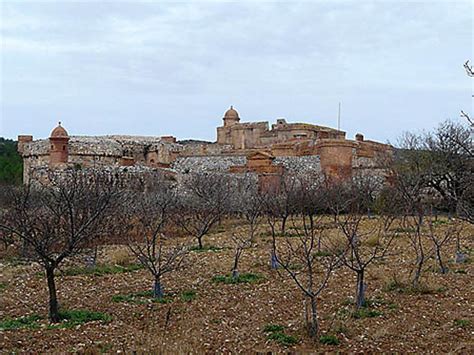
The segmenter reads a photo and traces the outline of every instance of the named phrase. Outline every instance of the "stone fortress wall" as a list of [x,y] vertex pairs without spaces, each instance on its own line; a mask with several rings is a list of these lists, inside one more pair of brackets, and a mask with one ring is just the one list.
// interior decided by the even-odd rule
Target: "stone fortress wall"
[[108,169],[133,166],[138,172],[150,169],[167,169],[176,174],[185,174],[191,172],[225,172],[237,174],[255,174],[265,179],[280,176],[285,172],[319,172],[335,178],[347,178],[360,171],[381,174],[381,169],[379,161],[392,151],[391,146],[377,142],[365,140],[362,134],[357,134],[355,140],[346,139],[346,133],[332,128],[304,123],[288,123],[283,119],[279,119],[269,128],[269,122],[240,123],[240,116],[232,106],[223,116],[223,125],[217,128],[217,142],[210,142],[190,140],[178,141],[172,136],[157,137],[117,135],[103,136],[70,136],[60,123],[52,132],[48,139],[33,140],[32,136],[23,135],[18,137],[18,149],[24,160],[24,183],[28,182],[30,178],[35,179],[35,171],[39,171],[63,169],[67,167]]

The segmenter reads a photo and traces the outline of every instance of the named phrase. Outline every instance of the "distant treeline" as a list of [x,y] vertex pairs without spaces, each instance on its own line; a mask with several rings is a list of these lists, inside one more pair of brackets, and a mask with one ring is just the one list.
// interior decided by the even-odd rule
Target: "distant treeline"
[[22,159],[17,150],[17,142],[12,140],[0,137],[0,184],[21,184],[22,182],[23,164]]

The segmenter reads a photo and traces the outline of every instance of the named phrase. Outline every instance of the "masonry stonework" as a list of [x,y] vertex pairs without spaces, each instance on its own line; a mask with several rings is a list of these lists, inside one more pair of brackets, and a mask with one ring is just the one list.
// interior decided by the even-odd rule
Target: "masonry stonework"
[[236,174],[253,174],[260,177],[263,184],[269,183],[285,172],[318,172],[332,178],[347,178],[361,171],[377,174],[381,173],[380,161],[392,153],[392,146],[364,139],[363,134],[357,134],[355,140],[346,139],[346,132],[327,127],[305,123],[287,123],[285,119],[280,118],[270,127],[269,122],[240,122],[240,116],[232,106],[223,116],[223,125],[217,128],[217,142],[210,142],[193,140],[179,141],[173,136],[151,137],[115,135],[105,136],[70,136],[64,127],[60,124],[52,131],[48,139],[35,140],[29,135],[18,135],[18,150],[24,160],[24,183],[35,178],[35,170],[59,170],[67,167],[109,169],[124,167],[136,167],[137,171],[153,169],[166,169],[177,174],[185,174],[191,172],[224,172]]

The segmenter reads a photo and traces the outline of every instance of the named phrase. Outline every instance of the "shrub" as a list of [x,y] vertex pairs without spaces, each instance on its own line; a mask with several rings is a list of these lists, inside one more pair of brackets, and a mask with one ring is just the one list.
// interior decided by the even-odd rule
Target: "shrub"
[[198,252],[198,253],[211,251],[212,252],[218,252],[224,249],[225,248],[214,246],[204,246],[201,248],[198,247],[200,246],[194,246],[189,249],[189,250],[194,252]]
[[196,297],[196,292],[193,290],[188,290],[190,291],[186,291],[182,292],[181,296],[181,300],[185,302],[189,302],[195,299]]
[[213,282],[220,283],[228,284],[247,283],[255,283],[260,282],[263,278],[263,276],[256,274],[248,273],[244,273],[235,278],[229,275],[225,275],[214,276],[212,279]]
[[455,319],[454,322],[455,326],[462,328],[469,328],[471,325],[471,321],[467,319]]
[[264,326],[263,331],[264,332],[282,332],[284,330],[284,326],[275,324],[268,324]]
[[106,323],[111,321],[112,317],[105,313],[86,310],[67,310],[58,312],[62,321],[66,321],[75,325],[93,321],[101,321]]
[[314,256],[319,257],[327,257],[332,256],[332,253],[328,251],[322,250],[318,251],[314,254]]
[[319,342],[326,345],[339,345],[340,342],[338,338],[334,335],[326,334],[328,335],[323,335],[319,338]]
[[21,317],[16,319],[6,318],[0,321],[0,330],[14,330],[23,328],[34,329],[40,326],[36,323],[43,318],[40,315],[34,314],[33,315]]
[[110,322],[113,318],[108,314],[104,313],[85,310],[67,310],[65,311],[60,311],[59,314],[61,323],[48,325],[48,329],[53,329],[70,328],[89,322],[96,321],[100,321],[104,323]]
[[119,302],[139,304],[143,304],[151,302],[158,303],[169,303],[174,300],[170,297],[164,297],[160,299],[153,297],[153,291],[144,291],[140,292],[126,294],[125,295],[121,294],[112,296],[112,302]]
[[275,341],[281,345],[286,346],[291,346],[297,344],[299,341],[299,339],[293,336],[287,335],[281,332],[274,332],[270,334],[266,337],[270,340]]
[[364,308],[360,308],[362,309],[357,310],[352,313],[352,317],[356,319],[371,318],[382,316],[384,314],[380,311],[371,309]]
[[130,264],[126,266],[114,265],[108,265],[100,264],[93,267],[72,267],[65,270],[62,275],[68,276],[87,275],[102,276],[108,274],[117,274],[135,271],[143,268],[142,264]]

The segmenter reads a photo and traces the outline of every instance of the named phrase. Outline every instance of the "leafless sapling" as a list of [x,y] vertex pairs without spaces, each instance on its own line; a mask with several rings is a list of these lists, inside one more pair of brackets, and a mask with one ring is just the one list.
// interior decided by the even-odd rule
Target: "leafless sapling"
[[0,221],[0,228],[13,234],[28,246],[30,254],[45,270],[49,294],[49,317],[51,322],[60,322],[60,317],[55,278],[55,271],[64,260],[80,252],[87,246],[90,241],[105,232],[102,223],[106,215],[112,212],[112,207],[117,195],[117,191],[111,177],[97,172],[67,170],[57,174],[51,172],[46,180],[11,190],[10,205]]
[[263,200],[261,195],[258,190],[258,185],[256,180],[250,175],[240,178],[231,193],[231,200],[229,206],[229,210],[240,219],[241,223],[235,227],[231,234],[231,238],[234,248],[234,257],[232,269],[232,277],[236,280],[239,276],[239,264],[240,258],[244,250],[250,248],[254,242],[257,229],[263,217]]
[[156,178],[151,186],[147,186],[147,190],[131,192],[128,197],[125,215],[128,220],[127,235],[127,246],[137,259],[153,276],[153,297],[160,299],[164,296],[164,290],[162,284],[162,277],[166,274],[176,271],[183,266],[183,262],[188,251],[188,244],[186,240],[180,241],[169,232],[174,227],[173,220],[173,215],[176,211],[176,188],[163,178]]
[[290,217],[291,227],[288,227],[284,234],[278,238],[274,227],[270,224],[273,241],[275,258],[280,268],[293,280],[304,296],[305,304],[305,320],[309,336],[314,339],[319,331],[317,298],[326,287],[333,271],[340,265],[342,250],[334,249],[331,245],[327,244],[328,253],[322,256],[318,253],[318,236],[321,231],[318,227],[315,211],[312,206],[317,205],[319,201],[311,201],[312,197],[317,196],[312,189],[319,189],[320,185],[316,179],[312,185],[311,180],[304,181],[296,178],[291,195],[296,198],[293,202],[295,207],[294,212]]
[[225,214],[228,208],[230,184],[230,176],[220,173],[190,173],[184,177],[178,192],[178,207],[175,216],[175,222],[187,233],[197,240],[199,249],[203,249],[203,239],[220,220]]
[[[370,175],[354,175],[352,180],[335,191],[345,191],[342,195],[348,202],[348,207],[345,214],[336,214],[337,224],[345,239],[348,247],[348,251],[342,255],[342,263],[351,270],[357,274],[355,305],[358,310],[365,305],[365,294],[367,286],[365,282],[365,277],[366,271],[373,263],[386,257],[396,234],[390,232],[389,229],[395,219],[395,217],[391,210],[379,211],[378,217],[372,217],[368,211],[375,210],[376,202],[377,198],[382,191],[382,186],[376,176]],[[341,198],[337,196],[337,201]]]

